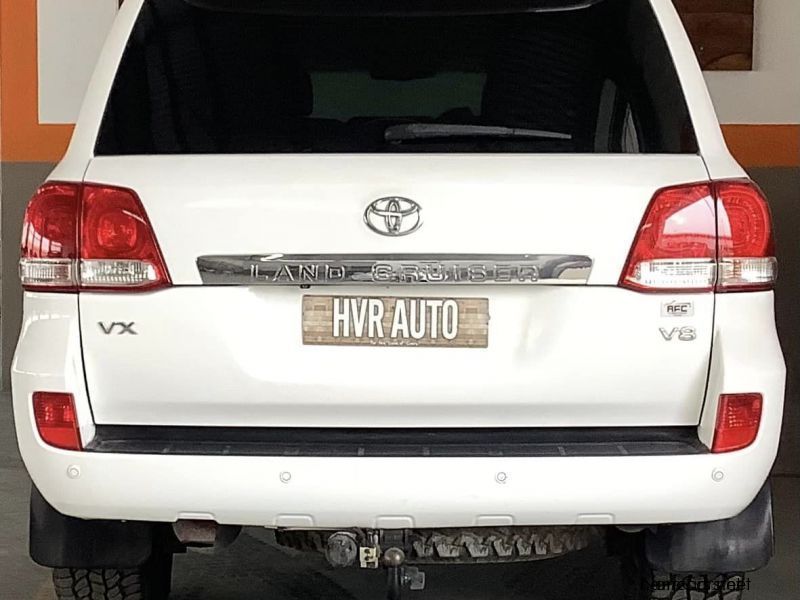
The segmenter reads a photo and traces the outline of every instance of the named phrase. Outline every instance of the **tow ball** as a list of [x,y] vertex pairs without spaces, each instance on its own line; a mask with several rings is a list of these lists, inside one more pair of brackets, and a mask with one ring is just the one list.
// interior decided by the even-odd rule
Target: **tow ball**
[[425,588],[425,574],[417,568],[406,565],[406,554],[404,550],[396,546],[391,546],[382,553],[378,535],[368,535],[359,543],[359,538],[353,532],[338,532],[331,535],[328,539],[325,553],[328,561],[334,567],[348,567],[357,563],[363,569],[376,569],[382,567],[386,570],[387,580],[387,600],[400,600],[404,588],[414,591],[421,590]]

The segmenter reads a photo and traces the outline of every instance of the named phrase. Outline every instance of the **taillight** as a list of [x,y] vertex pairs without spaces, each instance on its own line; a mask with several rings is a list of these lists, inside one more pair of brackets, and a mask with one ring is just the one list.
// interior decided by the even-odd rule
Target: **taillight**
[[710,185],[700,184],[663,189],[657,193],[650,205],[636,237],[620,282],[622,286],[641,291],[712,291],[716,276],[716,229],[714,201]]
[[149,290],[170,284],[170,278],[148,219],[139,199],[133,191],[121,188],[89,184],[52,183],[42,186],[30,202],[24,219],[20,273],[23,287],[28,290],[69,291],[78,290]]
[[720,396],[719,401],[715,433],[711,452],[718,453],[729,452],[746,448],[754,442],[758,433],[762,412],[763,398],[761,394],[755,393],[745,394],[724,394]]
[[620,281],[620,286],[644,292],[677,292],[742,291],[771,289],[775,282],[777,271],[770,214],[766,201],[756,186],[748,181],[722,181],[709,184],[692,184],[660,190],[652,200],[637,234]]
[[82,447],[74,403],[73,394],[66,393],[44,392],[34,392],[33,399],[34,417],[38,432],[42,440],[48,445],[63,449],[80,451]]
[[26,209],[23,226],[20,268],[20,276],[25,289],[42,289],[53,291],[68,291],[76,289],[77,281],[76,266],[78,238],[79,187],[71,184],[45,184],[37,190]]
[[777,267],[770,211],[764,196],[756,185],[748,181],[728,181],[715,184],[718,206],[719,266],[717,290],[722,292],[772,289],[777,277]]
[[151,227],[140,201],[134,192],[126,189],[89,185],[84,185],[82,196],[79,285],[83,288],[100,289],[152,289],[169,283],[169,277]]

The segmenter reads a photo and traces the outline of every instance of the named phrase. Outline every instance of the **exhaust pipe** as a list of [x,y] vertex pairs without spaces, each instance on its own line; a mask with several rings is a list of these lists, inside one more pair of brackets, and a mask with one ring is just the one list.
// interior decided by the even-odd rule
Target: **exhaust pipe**
[[220,525],[213,520],[188,520],[182,519],[173,524],[173,531],[180,544],[192,548],[225,548],[234,542],[241,531],[241,527]]

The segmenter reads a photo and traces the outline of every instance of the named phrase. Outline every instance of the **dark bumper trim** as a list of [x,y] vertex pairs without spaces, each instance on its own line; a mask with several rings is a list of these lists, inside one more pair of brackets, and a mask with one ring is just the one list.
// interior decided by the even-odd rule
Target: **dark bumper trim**
[[708,453],[708,449],[699,441],[695,427],[641,428],[514,428],[492,429],[389,429],[178,427],[98,425],[96,435],[85,450],[93,452],[129,454],[338,457],[537,457],[687,455]]

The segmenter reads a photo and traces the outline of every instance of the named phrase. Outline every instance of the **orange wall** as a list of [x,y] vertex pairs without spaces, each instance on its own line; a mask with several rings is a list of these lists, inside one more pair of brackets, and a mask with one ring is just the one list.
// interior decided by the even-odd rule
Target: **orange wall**
[[[27,162],[56,162],[61,158],[67,146],[73,127],[69,125],[40,125],[38,121],[38,77],[36,0],[0,0],[0,125],[2,132],[0,139],[0,158],[4,161]],[[723,129],[730,148],[739,161],[746,167],[800,166],[800,125],[724,125]]]
[[57,162],[63,154],[72,132],[72,125],[40,125],[38,121],[38,72],[36,0],[0,0],[0,94],[0,156],[3,161]]
[[723,125],[723,131],[729,147],[736,158],[744,167],[800,167],[800,125]]

